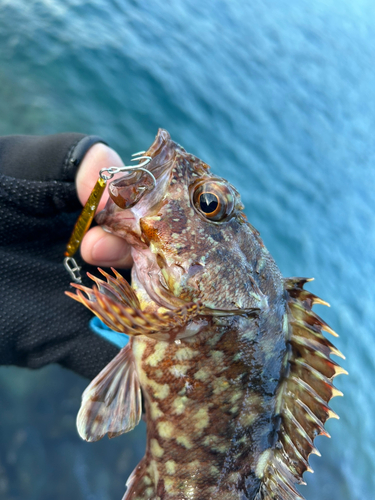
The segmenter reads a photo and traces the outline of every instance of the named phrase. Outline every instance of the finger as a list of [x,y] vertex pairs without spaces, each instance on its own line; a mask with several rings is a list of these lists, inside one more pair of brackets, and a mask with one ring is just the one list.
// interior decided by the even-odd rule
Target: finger
[[[112,166],[119,167],[123,166],[123,162],[117,153],[112,149],[102,143],[97,143],[89,149],[81,163],[76,176],[76,185],[77,193],[80,201],[84,206],[99,176],[99,171],[104,168],[108,168]],[[106,188],[98,207],[97,212],[103,209],[108,198],[108,191]]]
[[104,231],[99,225],[89,230],[85,236],[81,244],[81,255],[84,260],[90,264],[98,266],[121,268],[128,268],[132,266],[131,250],[129,245],[123,239]]

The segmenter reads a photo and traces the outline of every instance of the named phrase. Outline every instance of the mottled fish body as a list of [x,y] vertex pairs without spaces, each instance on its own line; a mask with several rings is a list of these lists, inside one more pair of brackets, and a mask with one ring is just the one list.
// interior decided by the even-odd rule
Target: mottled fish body
[[125,500],[260,500],[264,499],[287,500],[302,499],[293,485],[303,483],[302,476],[308,468],[309,453],[318,453],[313,444],[316,434],[326,434],[323,423],[335,414],[328,407],[329,400],[340,393],[332,385],[333,376],[345,371],[330,359],[330,354],[343,355],[322,335],[322,330],[334,333],[311,309],[314,303],[324,303],[303,288],[306,278],[284,279],[255,229],[247,222],[237,190],[223,179],[213,175],[207,165],[172,141],[166,131],[160,129],[155,141],[146,154],[153,158],[148,166],[157,181],[152,189],[145,173],[129,175],[111,184],[109,203],[97,219],[107,230],[126,239],[131,246],[134,263],[131,286],[115,271],[115,278],[103,272],[108,282],[93,278],[98,286],[91,289],[77,285],[77,294],[69,294],[87,306],[110,327],[131,336],[130,342],[85,390],[77,422],[80,435],[90,442],[107,434],[112,437],[135,428],[141,416],[141,388],[143,393],[147,424],[147,453],[129,479]]

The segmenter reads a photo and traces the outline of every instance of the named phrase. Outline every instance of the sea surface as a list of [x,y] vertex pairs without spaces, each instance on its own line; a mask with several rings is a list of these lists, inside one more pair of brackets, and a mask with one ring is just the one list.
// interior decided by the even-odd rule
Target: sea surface
[[[310,458],[315,474],[304,474],[308,485],[299,488],[307,500],[373,500],[375,496],[375,343],[374,336],[375,314],[374,294],[375,266],[375,0],[167,0],[0,0],[0,134],[48,134],[71,130],[100,135],[128,161],[132,153],[149,147],[159,127],[167,128],[173,139],[211,165],[216,173],[230,180],[241,192],[249,221],[257,228],[285,276],[314,276],[309,289],[332,304],[330,309],[317,306],[317,311],[341,336],[334,342],[347,358],[343,363],[350,376],[337,378],[337,385],[346,395],[332,401],[332,407],[342,419],[328,421],[327,429],[333,438],[319,437],[316,442],[322,456]],[[84,443],[75,431],[75,419],[86,380],[55,365],[34,372],[13,367],[0,368],[0,499],[5,500],[121,500],[126,479],[144,453],[145,426],[111,441]]]

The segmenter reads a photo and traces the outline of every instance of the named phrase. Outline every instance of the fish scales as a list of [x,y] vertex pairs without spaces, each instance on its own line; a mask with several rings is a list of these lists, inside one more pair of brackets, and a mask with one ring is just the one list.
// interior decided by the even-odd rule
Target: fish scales
[[[218,494],[220,490],[227,493],[234,487],[245,489],[244,480],[256,467],[256,457],[270,446],[270,441],[275,439],[274,424],[276,384],[271,382],[282,368],[282,358],[278,360],[278,369],[274,365],[262,370],[261,375],[248,369],[255,362],[264,367],[268,352],[256,339],[257,333],[242,321],[231,319],[224,325],[210,325],[209,329],[188,339],[183,345],[167,343],[161,360],[158,352],[154,352],[154,341],[134,339],[135,343],[140,342],[143,347],[135,349],[141,384],[145,394],[146,414],[150,414],[147,424],[149,442],[154,444],[150,448],[148,458],[154,461],[160,477],[164,479],[165,498],[169,498],[168,494],[191,485],[191,474],[195,477],[196,495],[203,499]],[[172,475],[168,474],[167,467],[171,460],[179,466]],[[151,364],[156,365],[160,372],[148,369]],[[159,389],[166,386],[169,390]]]
[[[331,354],[342,355],[322,334],[323,330],[334,333],[311,309],[314,303],[324,303],[303,288],[307,278],[284,279],[256,231],[246,219],[238,191],[226,181],[212,174],[208,165],[173,142],[167,132],[161,129],[147,154],[152,158],[148,167],[157,180],[154,189],[147,189],[144,174],[136,173],[113,182],[110,188],[110,198],[104,211],[97,216],[98,223],[131,244],[133,258],[132,287],[115,271],[115,278],[102,271],[107,281],[94,278],[97,286],[91,289],[76,284],[77,294],[67,293],[88,307],[111,328],[130,335],[130,342],[86,389],[77,421],[78,431],[85,440],[94,441],[108,434],[111,438],[135,427],[141,416],[141,390],[147,422],[147,444],[145,456],[128,480],[124,500],[245,500],[296,500],[301,498],[294,485],[303,483],[302,475],[309,467],[309,453],[318,453],[312,442],[317,434],[326,434],[323,422],[335,415],[328,407],[329,400],[340,393],[331,383],[335,375],[346,372],[330,359]],[[128,202],[134,192],[142,194],[133,205]]]

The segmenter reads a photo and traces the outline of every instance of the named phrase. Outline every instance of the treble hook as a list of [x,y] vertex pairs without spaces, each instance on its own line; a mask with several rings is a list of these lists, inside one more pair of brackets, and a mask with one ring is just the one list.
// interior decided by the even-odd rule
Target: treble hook
[[[114,175],[121,172],[134,171],[143,171],[151,177],[153,184],[153,188],[156,187],[156,180],[153,174],[148,169],[144,168],[153,158],[149,156],[139,156],[137,155],[142,154],[145,152],[140,152],[131,156],[138,156],[130,161],[135,161],[144,160],[137,165],[126,166],[120,167],[114,167],[114,166],[100,170],[99,174],[102,179],[106,181],[112,179]],[[109,174],[105,174],[106,171]]]

